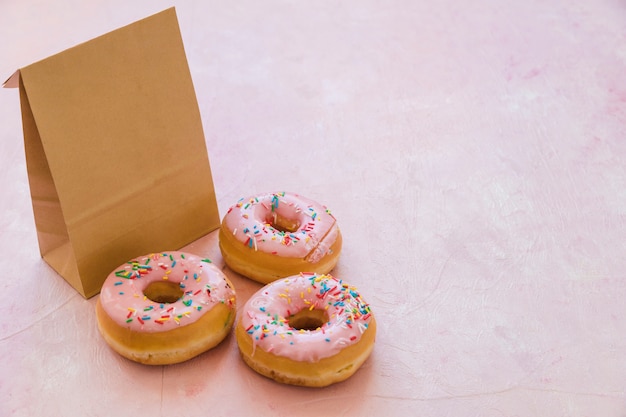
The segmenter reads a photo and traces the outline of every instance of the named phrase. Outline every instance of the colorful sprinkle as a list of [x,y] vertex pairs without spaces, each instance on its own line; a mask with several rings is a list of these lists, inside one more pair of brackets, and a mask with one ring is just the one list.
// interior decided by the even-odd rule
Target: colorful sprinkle
[[[295,341],[294,337],[301,337],[312,332],[319,332],[324,335],[320,341],[334,346],[353,343],[367,330],[371,316],[370,306],[360,296],[357,289],[330,275],[320,275],[312,273],[302,273],[301,276],[307,279],[308,285],[290,287],[291,277],[280,281],[280,290],[273,292],[267,290],[259,296],[264,297],[271,296],[267,301],[277,303],[272,309],[279,309],[270,313],[264,304],[247,311],[244,320],[247,326],[246,330],[257,343],[264,343],[265,338],[278,337],[291,345]],[[316,309],[328,312],[328,320],[314,330],[290,327],[288,318],[292,317],[292,313],[287,306],[294,306],[296,314],[304,309],[311,311]],[[270,346],[275,350],[277,341],[262,346],[266,349]],[[290,288],[295,290],[293,300],[290,294]],[[279,312],[284,308],[284,313]]]
[[[215,277],[207,264],[212,263],[211,259],[198,257],[192,258],[179,252],[151,254],[126,263],[112,273],[113,279],[107,282],[110,288],[122,289],[127,280],[131,280],[128,284],[129,291],[102,292],[108,296],[123,296],[122,300],[128,304],[124,305],[125,310],[115,318],[120,323],[127,323],[128,329],[148,329],[167,325],[172,326],[181,325],[181,319],[187,318],[193,320],[216,303],[221,303],[234,306],[234,292],[227,282],[214,281]],[[177,284],[184,292],[183,298],[173,303],[153,302],[141,291],[146,285],[134,285],[132,280],[146,279],[150,281],[166,279]],[[187,281],[192,275],[197,282]],[[176,307],[181,310],[186,309],[178,314]]]

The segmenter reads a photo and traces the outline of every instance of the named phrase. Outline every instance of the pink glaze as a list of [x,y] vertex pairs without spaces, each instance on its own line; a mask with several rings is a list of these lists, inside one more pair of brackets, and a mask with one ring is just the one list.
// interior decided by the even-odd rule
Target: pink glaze
[[[272,193],[241,199],[229,209],[222,221],[238,240],[251,249],[286,257],[306,258],[310,263],[315,263],[329,253],[331,245],[336,241],[338,229],[335,219],[325,207],[311,200],[296,194],[283,192]],[[300,226],[296,232],[282,232],[271,226],[271,219],[275,214],[293,220],[297,220]]]
[[[335,355],[348,346],[358,343],[362,335],[367,329],[372,318],[370,307],[360,296],[355,288],[330,275],[320,275],[308,273],[279,280],[267,285],[254,294],[245,305],[241,317],[241,324],[253,340],[253,345],[277,356],[282,356],[298,361],[315,362],[321,359]],[[326,310],[329,320],[316,330],[296,330],[288,324],[288,317],[304,309],[321,309]]]
[[[235,291],[224,278],[224,274],[207,260],[191,254],[180,252],[168,252],[143,256],[123,264],[108,276],[103,285],[100,295],[100,301],[104,310],[118,325],[140,332],[162,332],[193,323],[218,303],[234,304]],[[157,280],[165,280],[178,284],[184,292],[184,296],[174,303],[157,303],[147,298],[143,292],[148,285]]]

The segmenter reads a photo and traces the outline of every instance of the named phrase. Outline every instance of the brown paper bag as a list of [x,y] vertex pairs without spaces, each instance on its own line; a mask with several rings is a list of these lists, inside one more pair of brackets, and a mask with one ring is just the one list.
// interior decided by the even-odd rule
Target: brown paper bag
[[131,258],[150,252],[177,249],[219,227],[219,217],[201,119],[178,25],[175,10],[172,8],[20,69],[5,83],[6,87],[19,86],[28,174],[40,250],[44,259],[78,291],[87,298],[96,294],[110,271]]

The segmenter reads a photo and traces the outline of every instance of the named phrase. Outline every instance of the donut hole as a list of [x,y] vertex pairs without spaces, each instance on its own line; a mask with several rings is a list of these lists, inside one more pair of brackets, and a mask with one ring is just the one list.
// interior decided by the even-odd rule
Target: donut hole
[[304,309],[288,317],[288,323],[293,329],[298,330],[312,331],[322,327],[329,320],[327,312],[325,310],[315,309],[312,310]]
[[143,292],[145,296],[153,302],[167,304],[174,303],[183,297],[184,293],[179,284],[168,281],[154,281],[145,288]]
[[287,233],[291,233],[295,232],[299,230],[301,224],[299,219],[295,218],[290,218],[286,216],[283,216],[275,212],[273,212],[266,218],[266,222],[272,227],[277,230],[281,232]]

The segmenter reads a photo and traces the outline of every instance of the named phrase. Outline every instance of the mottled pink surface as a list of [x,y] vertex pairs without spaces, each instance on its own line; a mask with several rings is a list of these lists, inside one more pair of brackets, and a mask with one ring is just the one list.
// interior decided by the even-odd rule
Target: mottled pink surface
[[[0,251],[0,289],[0,416],[207,416],[373,415],[382,416],[626,416],[626,3],[620,0],[438,1],[413,0],[365,1],[81,1],[5,0],[0,3],[0,76],[7,78],[15,69],[175,4],[203,119],[221,215],[240,197],[269,190],[293,190],[328,205],[345,235],[343,253],[334,274],[357,286],[378,318],[378,340],[372,356],[352,379],[325,389],[306,389],[280,385],[255,374],[239,359],[233,335],[216,349],[181,365],[151,368],[130,362],[112,352],[97,332],[94,309],[97,297],[85,301],[39,258],[27,180],[17,90],[0,90]],[[223,264],[215,232],[184,248]],[[224,269],[237,289],[241,304],[261,286]]]

